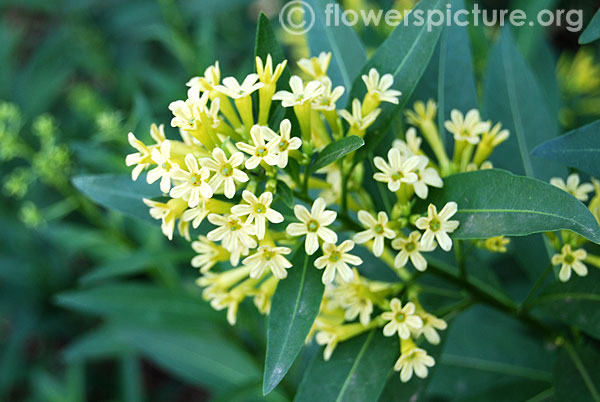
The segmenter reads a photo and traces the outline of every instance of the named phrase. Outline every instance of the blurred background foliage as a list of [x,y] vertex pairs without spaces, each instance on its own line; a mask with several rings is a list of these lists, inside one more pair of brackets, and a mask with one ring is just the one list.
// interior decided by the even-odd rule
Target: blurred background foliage
[[[265,400],[260,393],[264,352],[265,322],[251,307],[243,310],[234,329],[227,325],[223,314],[212,311],[194,284],[196,273],[188,266],[193,254],[184,240],[166,241],[156,226],[103,210],[78,193],[69,181],[74,175],[90,173],[128,173],[123,157],[130,150],[126,140],[129,131],[146,138],[151,122],[169,122],[168,102],[185,97],[185,82],[218,59],[224,75],[240,76],[252,69],[257,12],[264,11],[278,25],[276,16],[284,0],[13,0],[1,0],[0,13],[0,401],[200,401],[205,400],[238,401]],[[565,130],[596,120],[600,110],[600,60],[597,47],[578,48],[577,34],[555,27],[517,30],[518,44],[537,76],[556,115]],[[599,5],[594,0],[488,1],[478,2],[487,7],[530,7],[583,8],[586,24]],[[476,73],[481,81],[490,44],[498,30],[471,28]],[[304,366],[316,350],[307,348],[279,389],[266,400],[291,400]],[[413,0],[382,1],[344,0],[345,8],[411,8]],[[303,38],[279,34],[291,59],[308,55]],[[356,27],[368,47],[374,49],[390,31],[384,28]],[[451,371],[441,368],[432,387],[441,400],[454,385]],[[545,378],[533,369],[528,387],[538,388]],[[465,322],[490,315],[479,308]],[[441,362],[458,358],[460,343]],[[503,275],[523,275],[517,269]]]

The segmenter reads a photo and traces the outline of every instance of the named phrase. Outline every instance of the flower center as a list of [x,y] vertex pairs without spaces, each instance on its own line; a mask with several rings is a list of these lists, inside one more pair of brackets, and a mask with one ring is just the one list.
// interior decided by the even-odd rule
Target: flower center
[[230,163],[226,163],[221,166],[220,173],[225,177],[229,177],[233,175],[233,168]]
[[288,149],[289,143],[287,140],[283,139],[281,139],[279,143],[279,148],[280,152],[283,152]]
[[255,152],[255,156],[259,157],[263,157],[267,155],[268,151],[268,150],[266,147],[262,146],[258,147],[257,147]]
[[404,313],[400,312],[397,312],[395,316],[395,321],[399,323],[403,323],[405,321],[406,317]]
[[263,258],[267,261],[269,261],[275,257],[275,253],[271,251],[264,251],[263,256]]
[[192,174],[189,180],[189,181],[191,185],[196,186],[200,186],[202,183],[201,177],[197,174]]
[[229,221],[228,224],[230,231],[236,231],[240,229],[241,227],[237,221]]
[[330,254],[329,259],[332,262],[338,262],[341,258],[341,253],[337,251],[334,251]]
[[318,231],[320,225],[319,224],[316,220],[310,220],[307,224],[307,228],[308,232],[313,232],[313,233]]
[[384,229],[382,225],[381,224],[377,224],[373,229],[376,234],[380,235],[384,233]]
[[565,263],[571,265],[569,264],[573,264],[575,261],[575,259],[573,255],[569,254],[567,254],[564,259]]
[[392,180],[397,181],[398,181],[405,177],[404,176],[403,172],[399,171],[396,172],[391,175]]
[[256,203],[254,206],[254,212],[258,214],[261,214],[266,213],[266,209],[267,209],[265,205],[261,203]]
[[441,222],[437,219],[433,219],[430,223],[429,228],[433,231],[439,231],[441,228]]
[[407,251],[410,252],[414,251],[416,248],[416,247],[415,243],[408,243],[405,248],[406,248]]
[[166,162],[163,162],[161,166],[163,170],[168,171],[170,171],[171,167],[172,167],[170,163],[168,161],[164,161]]

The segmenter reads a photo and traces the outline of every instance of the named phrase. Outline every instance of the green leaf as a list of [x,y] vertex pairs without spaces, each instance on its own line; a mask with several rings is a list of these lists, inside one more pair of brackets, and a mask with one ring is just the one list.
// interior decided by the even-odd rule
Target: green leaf
[[600,366],[598,362],[600,359],[600,354],[597,349],[590,345],[580,346],[576,347],[567,342],[560,352],[554,367],[554,380],[556,396],[558,401],[581,402],[587,402],[591,401],[600,402]]
[[363,139],[357,136],[352,135],[347,137],[346,137],[329,144],[319,153],[311,168],[312,173],[336,161],[346,155],[362,147],[365,143]]
[[282,200],[288,207],[292,208],[294,204],[294,198],[293,193],[289,186],[284,182],[282,181],[278,181],[277,184],[277,190],[278,194]]
[[[316,354],[306,371],[294,400],[296,402],[308,402],[312,401],[329,402],[376,401],[383,390],[389,373],[392,369],[399,353],[399,346],[397,337],[389,338],[384,337],[379,327],[337,346],[329,361],[324,361],[321,353]],[[399,378],[395,379],[400,382]]]
[[537,178],[547,182],[551,177],[562,176],[567,172],[557,164],[550,164],[546,161],[530,157],[531,152],[535,146],[557,136],[558,132],[558,125],[556,117],[550,114],[542,92],[530,69],[517,49],[509,27],[503,30],[501,39],[492,49],[488,63],[484,87],[484,115],[495,123],[500,121],[504,127],[510,131],[510,137],[505,143],[501,144],[492,157],[494,166],[509,170],[514,173]]
[[166,318],[174,320],[199,322],[209,320],[214,321],[218,316],[201,297],[196,297],[181,291],[174,291],[152,285],[133,283],[122,283],[118,284],[110,284],[82,290],[78,290],[60,293],[56,298],[57,304],[64,307],[89,313],[128,319],[155,321],[160,318]]
[[321,272],[314,267],[314,262],[318,254],[309,257],[301,246],[296,252],[292,262],[293,266],[290,270],[287,278],[280,281],[272,300],[272,305],[268,321],[267,346],[263,386],[264,395],[271,392],[283,378],[298,355],[304,344],[306,338],[318,313],[320,306],[324,289],[321,279]]
[[570,280],[566,283],[557,282],[551,285],[540,294],[532,303],[532,308],[553,318],[574,326],[584,331],[595,338],[600,340],[600,270],[590,265],[588,277],[580,277],[574,274]]
[[[366,53],[363,45],[355,30],[351,27],[344,24],[335,25],[330,23],[340,16],[343,10],[341,6],[337,9],[332,9],[333,13],[326,15],[326,11],[330,5],[330,0],[307,0],[308,4],[315,13],[315,23],[306,34],[311,55],[317,56],[322,52],[332,52],[332,59],[328,70],[328,74],[332,81],[333,86],[342,86],[348,90],[352,85],[366,60]],[[342,105],[346,103],[348,98],[347,90],[338,102]]]
[[[478,100],[477,89],[473,72],[473,61],[467,28],[454,24],[444,29],[434,54],[413,95],[413,101],[421,100],[425,102],[430,99],[436,100],[438,107],[438,129],[445,141],[449,138],[444,126],[444,122],[450,119],[450,110],[457,109],[464,113],[478,106]],[[452,10],[460,10],[465,8],[464,0],[454,0],[452,4]]]
[[579,201],[568,193],[558,188],[535,179],[515,175],[503,170],[491,169],[454,175],[444,179],[444,188],[433,190],[427,201],[441,208],[448,202],[455,201],[458,205],[458,211],[455,217],[461,224],[452,236],[457,239],[467,239],[486,238],[503,235],[510,236],[523,236],[535,233],[562,230],[570,230],[583,236],[596,243],[600,243],[600,228],[591,212]]
[[167,252],[163,251],[157,252],[141,251],[134,254],[128,254],[124,256],[114,257],[99,265],[89,272],[80,277],[81,284],[87,285],[93,283],[117,278],[125,276],[138,274],[148,271],[149,267],[179,262],[189,258],[190,252]]
[[[445,346],[440,358],[436,360],[436,372],[427,391],[429,395],[436,395],[441,400],[463,401],[487,391],[491,388],[516,381],[526,381],[533,390],[532,396],[540,390],[551,387],[552,375],[550,369],[554,360],[554,353],[545,345],[544,341],[537,333],[533,333],[518,320],[494,309],[482,306],[474,306],[454,319],[449,327]],[[517,398],[512,401],[523,401],[528,399]],[[479,401],[497,400],[484,398]]]
[[584,45],[588,44],[600,39],[600,9],[594,16],[592,20],[579,39],[579,44]]
[[80,176],[73,178],[73,185],[80,191],[95,202],[109,209],[119,211],[126,215],[151,222],[155,222],[148,213],[148,208],[142,201],[143,198],[154,198],[163,195],[157,185],[146,184],[145,175],[140,176],[137,181],[133,181],[129,175],[119,175],[105,174],[98,175]]
[[357,156],[357,160],[362,160],[383,140],[385,132],[389,127],[394,117],[404,106],[410,97],[430,61],[443,28],[435,27],[428,29],[427,24],[418,24],[418,19],[415,15],[425,15],[429,12],[435,10],[445,12],[447,2],[442,0],[422,0],[404,20],[394,30],[362,68],[361,73],[354,81],[351,92],[350,100],[357,98],[362,99],[366,91],[360,75],[367,74],[371,68],[376,68],[380,74],[392,73],[394,80],[393,88],[402,92],[399,105],[384,103],[381,107],[382,111],[376,122],[369,129],[365,139],[367,145]]
[[600,120],[593,123],[570,132],[565,135],[544,143],[538,146],[533,150],[532,155],[537,157],[561,162],[568,166],[576,168],[589,174],[596,177],[600,177],[600,142]]

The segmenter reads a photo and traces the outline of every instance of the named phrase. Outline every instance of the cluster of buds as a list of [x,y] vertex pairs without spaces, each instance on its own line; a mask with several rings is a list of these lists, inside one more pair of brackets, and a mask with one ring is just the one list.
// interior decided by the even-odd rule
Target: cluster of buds
[[[446,328],[445,322],[427,312],[418,302],[416,288],[410,285],[409,261],[417,272],[428,269],[425,254],[439,247],[447,253],[453,246],[450,235],[460,224],[452,218],[459,206],[451,201],[439,209],[430,203],[426,211],[414,211],[417,199],[427,200],[430,187],[443,188],[443,177],[488,157],[492,150],[508,136],[507,132],[480,121],[478,111],[469,112],[464,120],[461,113],[453,111],[453,121],[447,124],[449,131],[455,132],[457,155],[452,163],[448,158],[435,123],[436,104],[417,104],[408,120],[418,128],[411,128],[394,142],[385,159],[377,156],[371,161],[378,170],[373,180],[385,183],[397,202],[387,211],[378,211],[372,196],[362,188],[365,169],[352,152],[316,173],[311,170],[313,156],[334,141],[350,136],[364,137],[380,114],[382,102],[398,104],[401,93],[393,88],[393,76],[373,69],[361,77],[367,89],[363,99],[351,99],[351,111],[337,109],[345,87],[334,87],[327,73],[332,54],[323,53],[316,57],[297,62],[304,77],[293,75],[289,80],[289,90],[278,89],[278,81],[287,67],[286,61],[274,66],[271,56],[256,59],[256,74],[249,74],[241,83],[232,77],[222,79],[218,63],[208,68],[203,76],[190,79],[187,99],[173,102],[169,107],[174,116],[170,125],[179,129],[181,140],[167,139],[163,126],[151,126],[152,145],[146,145],[130,133],[129,142],[138,151],[126,157],[135,181],[145,169],[148,183],[158,182],[167,200],[146,200],[151,216],[162,221],[162,232],[171,240],[177,225],[180,234],[191,241],[190,227],[197,228],[207,219],[211,226],[191,244],[197,254],[191,264],[203,274],[196,283],[204,288],[203,295],[216,310],[227,309],[227,320],[234,325],[240,303],[250,297],[260,312],[268,314],[279,281],[287,278],[292,251],[301,247],[307,255],[315,255],[313,268],[321,270],[325,291],[321,309],[309,338],[314,335],[318,344],[326,344],[325,358],[329,358],[336,344],[378,326],[387,337],[397,333],[401,340],[401,355],[396,367],[405,382],[413,375],[424,377],[434,360],[415,344],[422,334],[431,343],[440,342],[436,331]],[[397,283],[374,282],[358,273],[363,261],[354,250],[364,246],[400,277]],[[423,152],[418,127],[436,155],[437,164]],[[279,102],[295,116],[277,119],[272,102]],[[409,294],[408,304],[401,305],[399,294]],[[290,206],[289,193],[299,202]]]

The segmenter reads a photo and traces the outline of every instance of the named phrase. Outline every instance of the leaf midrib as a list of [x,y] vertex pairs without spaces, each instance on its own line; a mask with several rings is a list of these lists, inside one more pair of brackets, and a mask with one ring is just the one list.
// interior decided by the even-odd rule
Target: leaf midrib
[[533,214],[551,217],[567,221],[573,224],[578,227],[583,227],[587,230],[589,229],[575,220],[567,217],[547,212],[530,210],[506,209],[458,209],[457,213],[481,214],[486,213],[500,213],[529,214]]
[[349,385],[351,380],[359,365],[372,339],[375,332],[373,329],[369,334],[367,338],[361,348],[349,372],[348,373],[336,400],[336,402],[341,402],[344,395]]
[[[412,42],[411,46],[403,59],[401,63],[394,72],[393,77],[397,77],[400,72],[411,57],[411,56],[414,51],[418,46],[421,38],[427,31],[426,26],[423,26],[420,30],[414,41]],[[438,0],[433,8],[436,9],[440,8],[441,0]]]
[[[300,304],[300,301],[305,285],[306,274],[309,257],[306,253],[303,265],[303,270],[300,285],[297,294],[292,315],[290,322],[288,326],[285,334],[284,341],[281,347],[278,351],[277,360],[276,358],[274,366],[276,366],[281,363],[282,359],[283,352],[286,348],[288,344],[291,332],[296,320]],[[269,375],[271,382],[272,380],[273,370]]]
[[507,93],[509,100],[509,102],[515,125],[515,129],[519,146],[519,150],[526,175],[530,177],[534,178],[533,167],[529,158],[529,154],[526,140],[524,136],[524,129],[520,109],[517,105],[519,105],[514,77],[513,67],[509,60],[507,47],[509,43],[504,39],[502,42],[502,58],[504,75],[507,85]]

